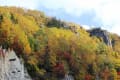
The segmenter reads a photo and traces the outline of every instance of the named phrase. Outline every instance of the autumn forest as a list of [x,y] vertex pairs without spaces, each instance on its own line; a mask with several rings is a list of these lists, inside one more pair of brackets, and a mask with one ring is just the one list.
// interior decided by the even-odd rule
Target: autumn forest
[[120,80],[120,37],[116,34],[111,33],[107,32],[109,35],[108,35],[111,42],[111,46],[107,45],[103,37],[95,36],[90,34],[90,32],[95,29],[86,30],[81,26],[77,24],[57,19],[54,17],[47,16],[44,12],[13,7],[0,7],[0,45],[1,45],[6,49],[11,48],[16,52],[18,57],[23,59],[24,63],[24,64],[33,80],[63,80],[63,78],[67,75],[71,75],[74,79],[75,80],[98,80],[97,77],[101,80]]

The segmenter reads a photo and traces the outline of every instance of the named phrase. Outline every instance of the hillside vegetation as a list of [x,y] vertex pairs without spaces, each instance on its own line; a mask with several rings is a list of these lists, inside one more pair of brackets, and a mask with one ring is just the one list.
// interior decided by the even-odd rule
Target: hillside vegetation
[[113,78],[113,80],[117,80],[118,72],[119,74],[120,60],[120,37],[115,34],[110,34],[110,36],[112,40],[113,47],[112,48],[106,45],[101,39],[94,36],[91,37],[89,33],[84,29],[80,26],[74,23],[71,23],[59,20],[53,17],[49,17],[47,16],[42,12],[13,7],[0,7],[0,45],[1,45],[5,48],[13,48],[19,57],[23,58],[26,67],[29,73],[34,80],[58,80],[65,77],[66,73],[72,75],[75,79],[76,80],[87,80],[86,77],[93,78],[89,80],[95,80],[95,77],[99,74],[100,78],[103,80],[107,79],[110,80],[109,78]]

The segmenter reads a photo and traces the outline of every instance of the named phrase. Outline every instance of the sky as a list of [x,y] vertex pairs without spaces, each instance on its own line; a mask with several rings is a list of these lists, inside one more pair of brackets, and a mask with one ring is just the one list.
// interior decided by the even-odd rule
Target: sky
[[116,33],[120,35],[120,0],[0,0],[0,6],[15,6],[24,8],[31,9],[39,10],[45,12],[45,14],[49,16],[53,16],[57,18],[58,19],[64,20],[72,22],[74,22],[81,25],[85,28],[88,29],[96,27],[101,27],[101,28],[109,31],[110,32]]

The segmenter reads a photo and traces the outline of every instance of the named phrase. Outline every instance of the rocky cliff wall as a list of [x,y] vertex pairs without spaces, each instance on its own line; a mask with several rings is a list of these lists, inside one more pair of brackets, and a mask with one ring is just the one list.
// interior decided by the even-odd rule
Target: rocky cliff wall
[[27,70],[25,70],[24,65],[21,59],[19,59],[13,50],[7,50],[0,48],[0,80],[31,80],[31,79],[28,73],[27,74]]
[[88,31],[90,34],[90,36],[95,36],[103,39],[104,43],[109,46],[112,47],[112,44],[111,39],[108,32],[99,28],[96,28]]

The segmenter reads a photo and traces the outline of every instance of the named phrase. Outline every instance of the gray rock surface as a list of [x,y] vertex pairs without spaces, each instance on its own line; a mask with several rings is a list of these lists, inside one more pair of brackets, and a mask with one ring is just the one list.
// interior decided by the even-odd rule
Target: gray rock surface
[[88,31],[90,34],[90,36],[95,36],[103,39],[104,43],[109,46],[112,47],[112,44],[111,39],[108,32],[105,30],[103,30],[99,28],[96,28]]
[[61,80],[74,80],[74,77],[71,75],[66,74],[64,78],[64,79]]
[[24,67],[24,62],[23,64],[22,60],[19,59],[13,50],[7,50],[0,48],[0,80],[32,80],[27,72],[27,71]]

